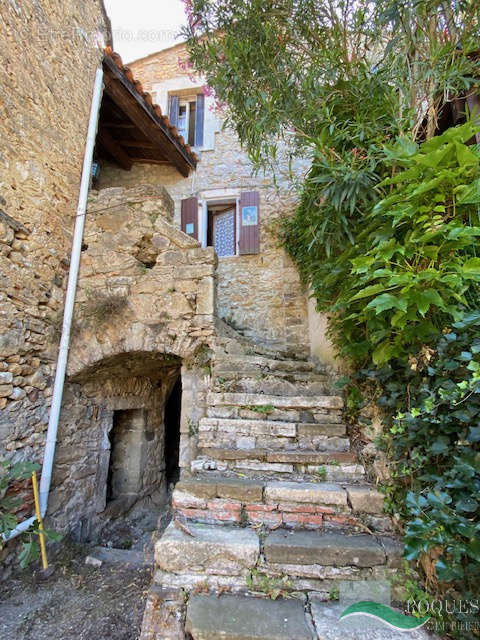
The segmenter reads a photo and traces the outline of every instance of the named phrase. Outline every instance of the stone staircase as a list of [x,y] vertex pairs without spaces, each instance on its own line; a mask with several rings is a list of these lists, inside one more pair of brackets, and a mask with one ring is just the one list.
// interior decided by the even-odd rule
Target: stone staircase
[[[325,636],[320,630],[333,605],[329,601],[337,595],[339,580],[389,580],[401,566],[401,545],[392,537],[390,520],[383,514],[383,495],[366,481],[365,471],[351,447],[342,413],[343,399],[332,392],[332,377],[310,362],[284,359],[273,353],[252,353],[244,343],[229,336],[216,349],[206,414],[198,423],[198,453],[191,465],[191,474],[178,482],[172,496],[174,518],[156,545],[154,586],[148,599],[141,640],[179,639],[292,640],[351,637],[343,629],[333,636],[331,620]],[[396,637],[380,632],[379,639]]]

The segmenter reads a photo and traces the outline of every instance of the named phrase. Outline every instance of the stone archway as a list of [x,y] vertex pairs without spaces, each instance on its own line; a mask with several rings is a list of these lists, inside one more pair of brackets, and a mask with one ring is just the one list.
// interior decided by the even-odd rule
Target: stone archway
[[[100,360],[71,379],[79,395],[88,399],[93,417],[101,417],[98,421],[94,500],[96,513],[91,522],[89,534],[94,539],[102,536],[101,532],[115,521],[126,518],[134,509],[137,520],[147,510],[152,517],[165,509],[168,501],[167,469],[178,468],[178,452],[176,460],[166,460],[165,451],[176,451],[166,439],[165,420],[165,406],[181,374],[181,360],[177,355],[139,351],[121,353]],[[176,421],[178,433],[169,433],[168,438],[179,438],[180,418],[179,414]],[[177,412],[182,409],[178,403]]]

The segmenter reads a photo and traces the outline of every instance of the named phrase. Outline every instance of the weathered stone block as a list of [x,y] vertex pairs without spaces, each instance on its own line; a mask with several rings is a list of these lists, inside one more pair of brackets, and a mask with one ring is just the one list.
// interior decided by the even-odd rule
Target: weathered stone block
[[214,498],[217,494],[217,487],[215,479],[204,479],[200,480],[194,479],[185,479],[180,481],[176,484],[175,491],[183,492],[184,491],[200,498]]
[[384,495],[370,486],[355,486],[351,485],[346,487],[348,498],[353,510],[356,511],[373,514],[374,513],[383,513]]
[[319,533],[304,531],[297,531],[290,533],[279,530],[268,535],[265,544],[265,556],[268,563],[314,564],[336,566],[349,566],[368,567],[385,564],[386,558],[384,550],[370,535],[346,535],[342,533]]
[[234,640],[313,640],[314,636],[307,623],[303,603],[297,600],[279,600],[275,601],[259,598],[245,597],[228,595],[216,596],[203,596],[197,595],[191,597],[188,604],[185,629],[196,640],[223,640],[227,638]]
[[291,502],[306,503],[318,505],[326,504],[331,505],[347,506],[347,496],[345,491],[340,485],[328,483],[321,483],[317,484],[313,483],[279,482],[267,482],[265,489],[265,500],[267,504],[286,502]]
[[218,479],[216,484],[217,488],[217,495],[221,498],[225,498],[232,499],[247,503],[250,502],[261,501],[263,492],[263,484],[255,480],[243,479],[233,479],[226,478],[222,479]]
[[193,535],[189,536],[171,522],[161,539],[155,544],[155,558],[157,566],[164,571],[175,573],[203,573],[219,575],[246,575],[251,568],[256,564],[259,554],[259,542],[257,534],[249,529],[210,526],[189,523],[188,527]]

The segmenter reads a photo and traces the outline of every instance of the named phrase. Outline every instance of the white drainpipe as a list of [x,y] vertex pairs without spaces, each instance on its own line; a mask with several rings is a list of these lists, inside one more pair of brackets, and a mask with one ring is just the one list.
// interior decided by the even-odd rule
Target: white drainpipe
[[[100,66],[96,72],[86,143],[77,209],[76,214],[69,274],[64,309],[64,314],[62,328],[49,421],[46,440],[40,485],[40,505],[42,518],[45,516],[47,509],[60,412],[61,408],[64,384],[69,348],[70,334],[80,263],[82,242],[93,157],[100,108],[103,90],[103,71]],[[34,523],[36,518],[32,517],[18,525],[9,535],[8,540],[27,530]]]

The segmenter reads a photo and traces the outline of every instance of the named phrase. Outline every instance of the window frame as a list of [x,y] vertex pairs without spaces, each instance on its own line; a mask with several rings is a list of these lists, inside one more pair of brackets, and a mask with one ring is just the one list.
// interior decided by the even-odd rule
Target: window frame
[[235,211],[234,216],[234,242],[235,252],[229,256],[219,256],[219,258],[230,258],[239,256],[239,235],[238,231],[239,227],[239,207],[240,195],[228,195],[226,196],[219,196],[215,197],[199,198],[199,220],[200,240],[202,248],[212,246],[215,248],[214,244],[210,245],[207,244],[208,224],[208,215],[209,207],[223,204],[227,205],[231,204]]
[[[192,88],[187,91],[183,90],[173,91],[168,91],[169,116],[172,121],[170,110],[170,100],[172,97],[176,97],[178,101],[178,108],[174,122],[176,122],[176,126],[179,133],[184,139],[185,143],[190,145],[194,149],[201,150],[204,146],[204,142],[200,145],[196,145],[197,131],[197,113],[199,109],[198,100],[198,96],[202,93],[200,88],[196,89]],[[186,125],[185,129],[179,130],[178,123],[180,116],[180,107],[186,106]],[[193,131],[193,142],[189,142],[191,111],[191,103],[195,103],[195,108],[193,116],[194,120]],[[206,119],[204,109],[202,116],[203,120],[202,125],[202,140],[204,141]],[[185,130],[186,135],[183,134]]]

